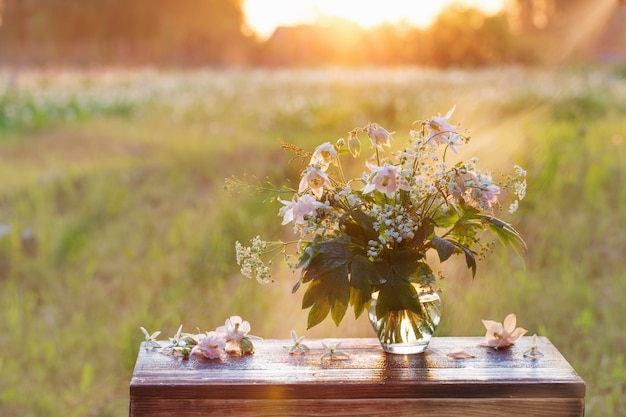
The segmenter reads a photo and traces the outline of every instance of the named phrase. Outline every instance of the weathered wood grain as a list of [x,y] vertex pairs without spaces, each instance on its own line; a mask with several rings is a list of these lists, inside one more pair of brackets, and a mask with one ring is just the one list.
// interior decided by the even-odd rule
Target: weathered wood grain
[[[412,416],[417,415],[470,416],[582,416],[584,411],[585,383],[547,338],[538,338],[537,346],[544,356],[534,361],[524,358],[523,353],[530,348],[531,337],[524,337],[511,348],[498,351],[478,346],[483,338],[434,338],[426,353],[415,355],[391,355],[383,352],[377,339],[342,339],[340,348],[351,356],[346,360],[320,360],[324,349],[320,340],[305,340],[311,350],[305,355],[290,355],[283,346],[291,344],[286,340],[268,340],[255,344],[256,354],[246,356],[230,356],[222,360],[210,360],[194,356],[188,360],[164,355],[141,347],[130,387],[130,413],[131,417],[176,415],[183,416],[218,415],[223,416],[317,416],[322,415],[347,416]],[[477,357],[468,359],[454,359],[446,355],[457,346]],[[340,340],[323,340],[328,344]]]

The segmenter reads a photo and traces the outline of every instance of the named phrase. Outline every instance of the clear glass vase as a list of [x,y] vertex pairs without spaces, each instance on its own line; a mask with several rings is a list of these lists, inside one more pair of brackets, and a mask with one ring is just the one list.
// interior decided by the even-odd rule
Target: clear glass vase
[[417,286],[417,291],[422,308],[423,314],[419,315],[409,310],[390,310],[383,318],[377,319],[376,311],[377,293],[372,294],[372,301],[369,310],[369,318],[372,325],[377,334],[384,351],[389,353],[402,354],[412,354],[425,352],[441,317],[441,300],[438,294],[431,289],[427,289]]

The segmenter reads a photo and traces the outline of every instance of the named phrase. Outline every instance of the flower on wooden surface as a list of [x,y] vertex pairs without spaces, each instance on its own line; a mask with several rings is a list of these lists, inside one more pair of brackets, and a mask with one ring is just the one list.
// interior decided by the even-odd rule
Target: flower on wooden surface
[[160,343],[155,339],[160,335],[161,331],[156,331],[151,334],[143,327],[139,327],[143,333],[145,337],[145,343],[146,349],[153,348],[159,348],[161,347]]
[[183,357],[188,358],[193,348],[197,343],[197,341],[192,334],[186,333],[182,333],[183,324],[181,324],[176,333],[174,337],[169,338],[169,344],[163,347],[163,351],[166,353],[183,356]]
[[520,327],[516,327],[516,315],[511,313],[505,318],[504,323],[501,323],[490,320],[481,320],[487,330],[485,337],[485,345],[496,349],[508,347],[514,344],[522,336],[527,333],[526,329]]
[[224,355],[226,346],[226,341],[223,334],[221,334],[216,331],[209,331],[204,335],[200,337],[198,344],[194,347],[193,351],[198,352],[204,357],[210,359],[219,359]]
[[[261,339],[257,336],[247,335],[251,329],[249,322],[244,320],[239,316],[236,315],[226,319],[224,326],[221,326],[216,329],[216,333],[221,334],[226,344],[225,348],[227,352],[236,353],[250,353],[254,351],[251,339]],[[243,350],[241,345],[243,340],[246,340]]]
[[322,342],[323,347],[325,348],[325,352],[321,355],[320,360],[328,359],[332,360],[336,360],[349,359],[349,355],[345,352],[337,350],[341,343],[341,342],[332,345],[328,345]]
[[537,340],[537,336],[535,333],[532,338],[531,347],[527,350],[524,353],[524,357],[533,361],[537,360],[543,357],[543,352],[539,351],[536,344]]
[[290,335],[293,342],[291,346],[284,346],[285,349],[288,349],[289,354],[304,354],[309,351],[309,347],[303,343],[304,336],[298,337],[295,331],[291,329]]

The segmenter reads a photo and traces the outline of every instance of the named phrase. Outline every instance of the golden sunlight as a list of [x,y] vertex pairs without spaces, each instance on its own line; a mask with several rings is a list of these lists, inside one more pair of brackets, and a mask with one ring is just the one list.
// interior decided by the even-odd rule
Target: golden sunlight
[[478,8],[486,13],[495,13],[503,9],[506,0],[420,0],[416,1],[396,0],[374,1],[354,0],[244,0],[243,6],[247,24],[260,38],[270,37],[276,27],[303,24],[310,24],[321,21],[326,17],[338,17],[353,21],[366,29],[383,23],[398,23],[402,22],[419,27],[427,27],[446,6],[457,3]]

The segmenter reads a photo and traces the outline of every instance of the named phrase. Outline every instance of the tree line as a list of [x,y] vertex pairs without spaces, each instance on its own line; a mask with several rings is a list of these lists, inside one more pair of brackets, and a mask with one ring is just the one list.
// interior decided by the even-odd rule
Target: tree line
[[555,42],[569,15],[585,0],[511,0],[509,8],[497,15],[487,16],[475,9],[451,5],[427,30],[405,25],[386,24],[366,30],[353,23],[337,18],[326,18],[317,24],[280,28],[267,40],[261,41],[247,28],[241,0],[0,0],[0,64],[29,65],[113,65],[230,66],[234,65],[289,66],[336,65],[387,65],[474,66],[515,63],[530,64],[540,62],[545,56],[547,42]]

